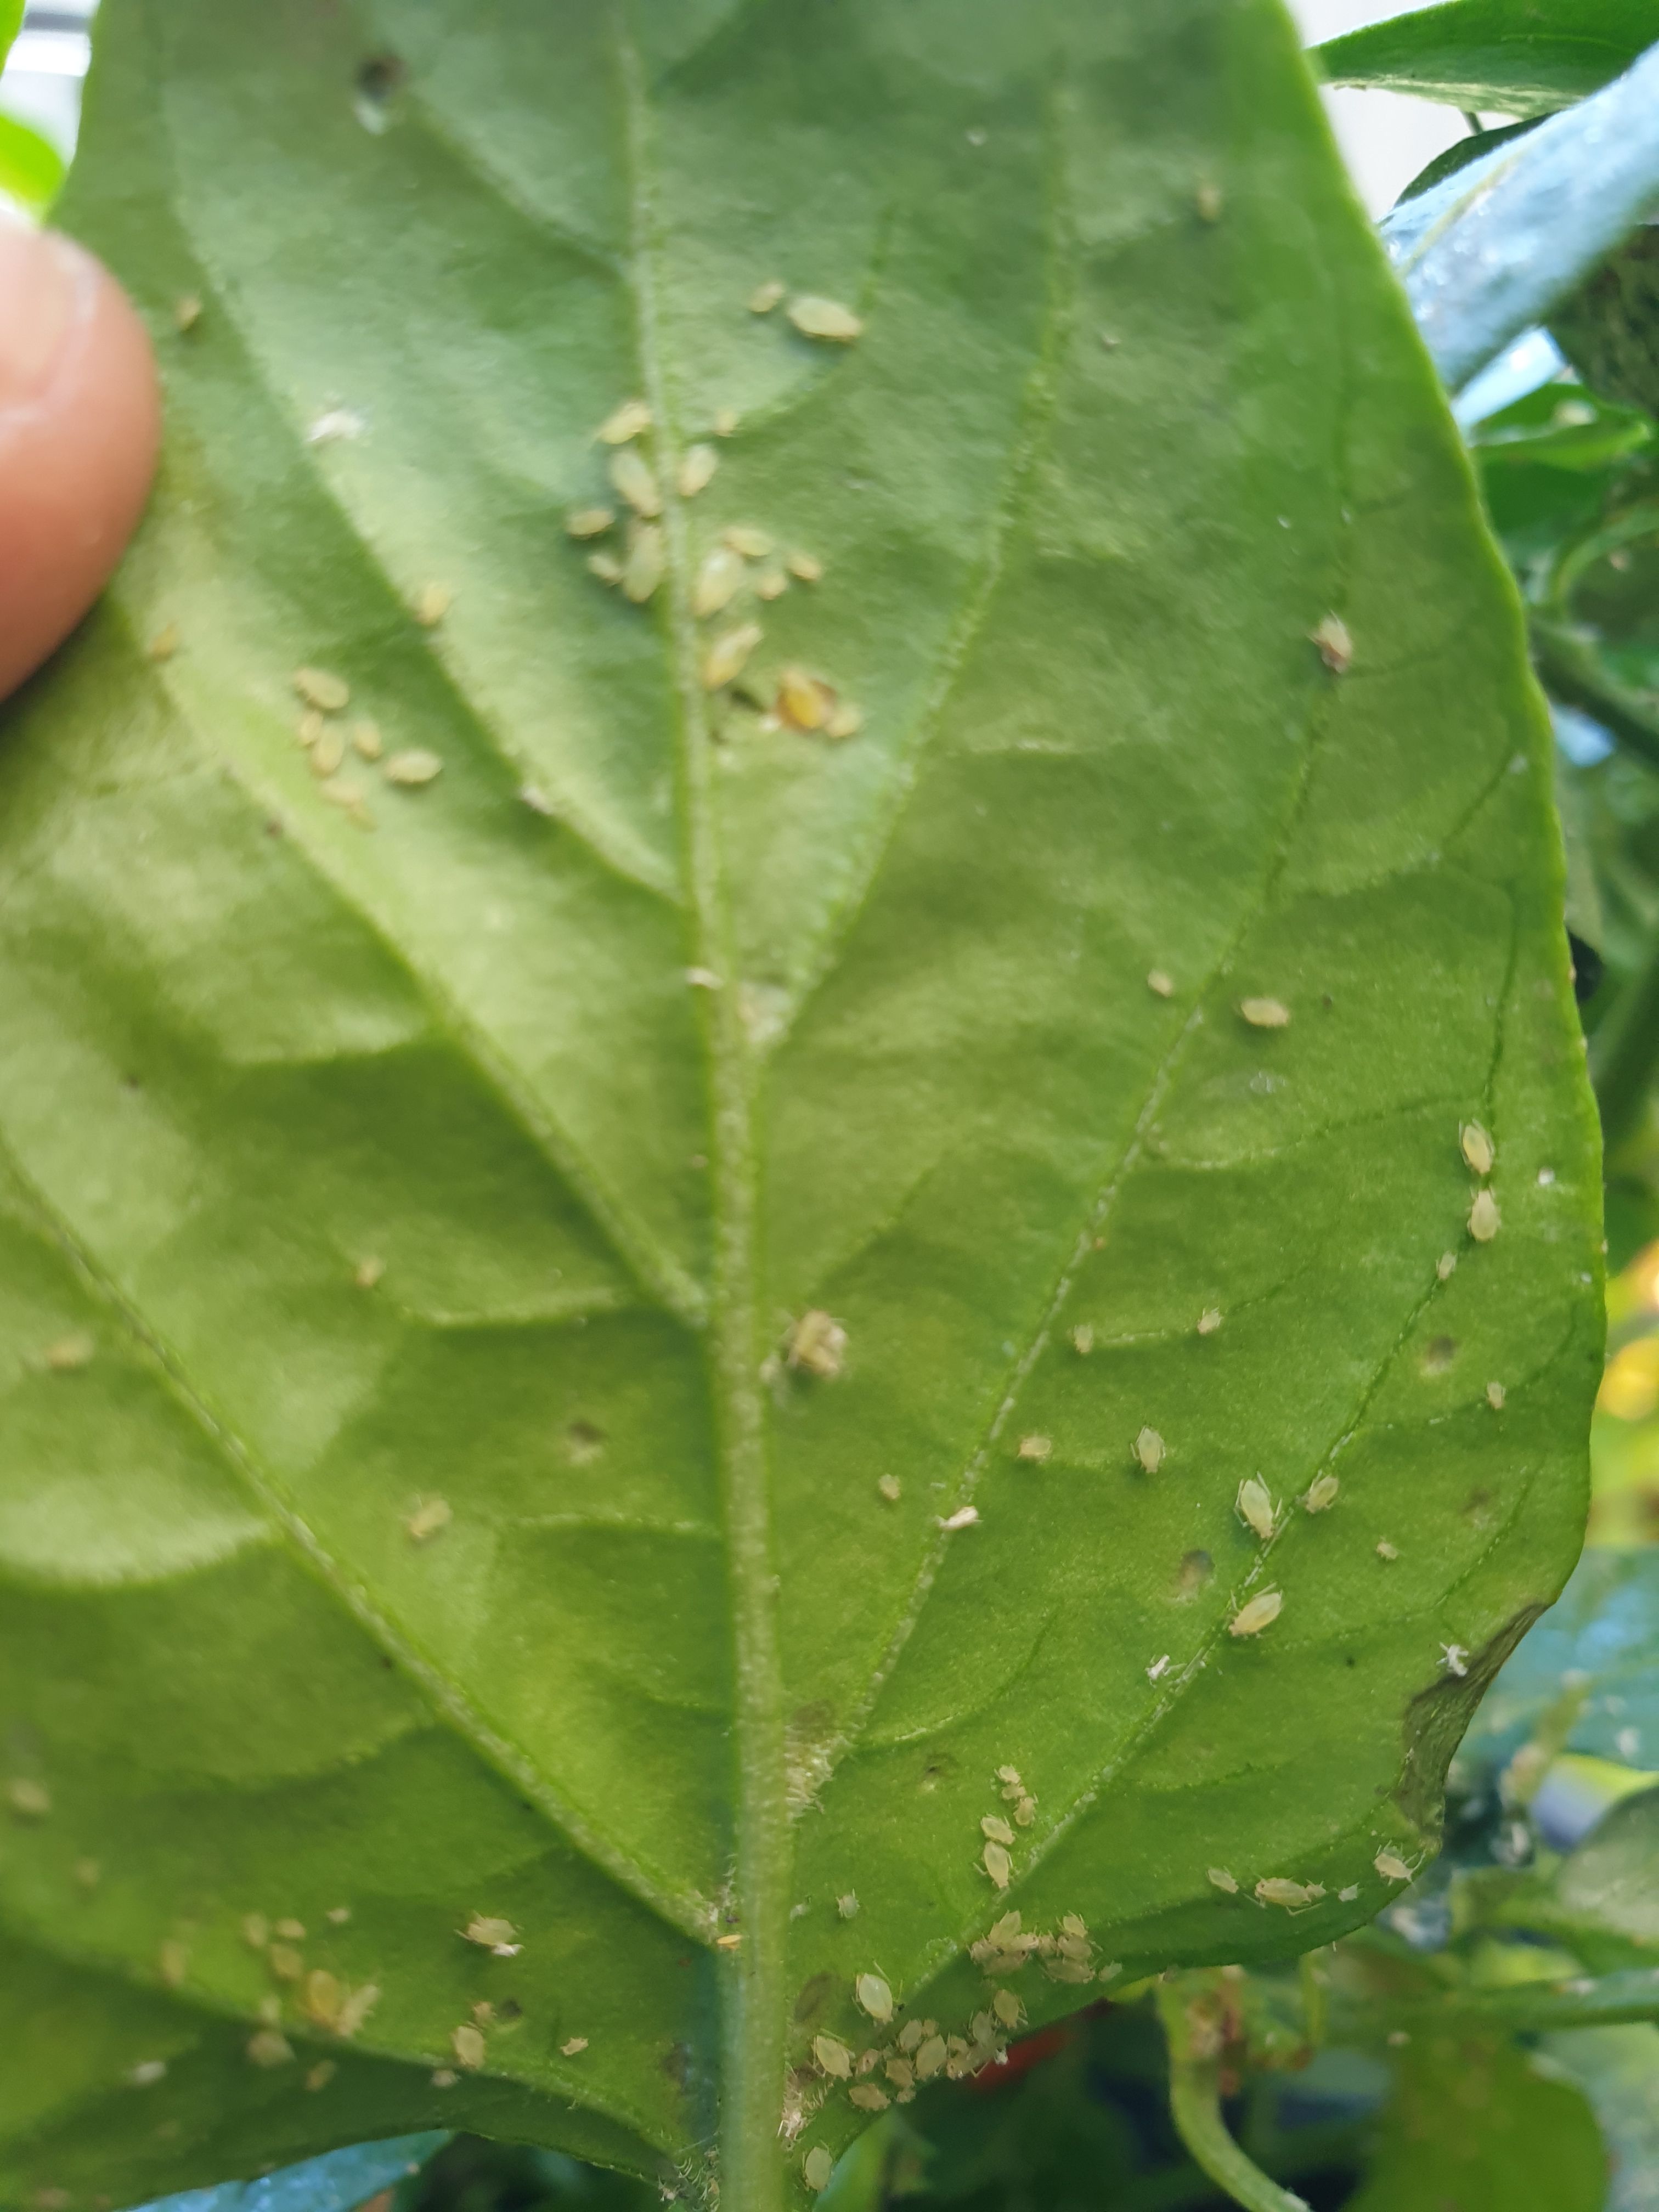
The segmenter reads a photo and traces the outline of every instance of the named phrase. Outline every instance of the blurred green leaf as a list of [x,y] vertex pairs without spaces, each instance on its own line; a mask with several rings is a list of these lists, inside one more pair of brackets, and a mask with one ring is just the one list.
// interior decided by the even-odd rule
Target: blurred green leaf
[[1585,2030],[1546,2038],[1541,2048],[1555,2067],[1576,2082],[1595,2112],[1608,2154],[1609,2173],[1606,2212],[1653,2212],[1659,2201],[1659,2026],[1629,2026]]
[[1601,1928],[1641,1947],[1659,1947],[1659,1790],[1623,1799],[1607,1812],[1586,1839],[1563,1861],[1554,1887],[1563,1911],[1591,1928]]
[[1447,0],[1447,3],[1400,15],[1328,41],[1313,52],[1328,82],[1366,86],[1445,102],[1466,111],[1495,112],[1524,117],[1545,114],[1581,100],[1615,77],[1659,38],[1659,5],[1653,0]]
[[1551,310],[1548,324],[1558,343],[1591,388],[1613,398],[1650,411],[1659,410],[1659,231],[1650,225],[1640,228],[1602,264],[1587,283]]
[[6,57],[21,26],[25,0],[0,0],[0,66],[3,66]]
[[1606,2185],[1605,2157],[1594,2112],[1578,2087],[1545,2074],[1528,2053],[1511,2043],[1474,2033],[1419,2033],[1392,2056],[1395,2090],[1380,2120],[1373,2162],[1344,2212],[1437,2212],[1448,2204],[1467,2212],[1602,2212]]
[[15,118],[0,112],[0,195],[7,195],[33,212],[44,212],[58,194],[65,176],[65,166],[56,149],[38,131]]

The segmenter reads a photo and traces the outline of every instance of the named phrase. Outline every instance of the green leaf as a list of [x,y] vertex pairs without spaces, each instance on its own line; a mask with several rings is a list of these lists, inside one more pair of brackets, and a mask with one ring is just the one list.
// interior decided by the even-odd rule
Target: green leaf
[[245,2184],[233,2183],[211,2190],[159,2200],[143,2212],[349,2212],[371,2197],[407,2181],[448,2139],[443,2132],[428,2132],[380,2142],[354,2145]]
[[0,191],[37,213],[48,207],[62,186],[66,166],[54,146],[38,131],[14,118],[0,112]]
[[1659,35],[1659,6],[1655,0],[1449,0],[1349,33],[1315,49],[1316,58],[1331,83],[1381,88],[1446,102],[1462,109],[1526,116],[1545,114],[1583,99],[1625,70]]
[[[967,1953],[1012,1908],[1048,1948],[1006,1979],[1035,2022],[1166,1962],[1287,1954],[1367,1917],[1389,1893],[1374,1854],[1433,1846],[1443,1768],[1477,1696],[1576,1553],[1601,1335],[1595,1139],[1569,985],[1545,722],[1462,450],[1275,5],[640,0],[636,6],[110,0],[65,219],[118,270],[158,332],[172,427],[154,512],[104,608],[8,717],[0,758],[0,1157],[4,1157],[0,1658],[12,1808],[0,1863],[5,2113],[0,2199],[151,2194],[381,2133],[465,2127],[701,2186],[716,2140],[725,2202],[771,2212],[863,2118],[840,2087],[781,2145],[818,2034],[877,2047],[856,1975],[966,2039],[994,1989]],[[600,423],[635,395],[656,420],[635,449],[667,486],[660,586],[643,605],[605,588],[563,520],[607,495]],[[729,526],[823,561],[815,582],[695,620],[695,578]],[[863,335],[834,344],[745,304],[771,278],[856,310]],[[766,714],[797,663],[864,712],[839,741]],[[1493,1132],[1501,1233],[1477,1243],[1459,1127]],[[762,625],[742,694],[699,681],[710,629]],[[319,762],[362,717],[428,781]],[[1258,1470],[1280,1510],[1268,1551],[1234,1509]],[[719,473],[694,499],[675,491],[684,449],[708,442]],[[987,1874],[983,1820],[1010,1821],[1010,1888]],[[1259,1879],[1318,1886],[1304,1911],[1253,1900]],[[1271,1588],[1284,1613],[1252,1637],[1228,1625]],[[1342,1486],[1325,1512],[1291,1504],[1323,1471]]]
[[1585,1841],[1564,1861],[1554,1887],[1562,1908],[1572,1917],[1644,1946],[1659,1943],[1659,1790],[1626,1797],[1607,1812]]
[[1652,2212],[1656,2175],[1659,2175],[1659,2027],[1646,2025],[1586,2030],[1548,2038],[1543,2047],[1553,2063],[1576,2082],[1595,2111],[1610,2157],[1606,2212]]
[[1551,313],[1551,332],[1588,384],[1612,398],[1653,412],[1659,408],[1659,245],[1650,227],[1643,227],[1583,287]]
[[1453,2203],[1460,2212],[1510,2212],[1523,2203],[1530,2212],[1602,2212],[1607,2181],[1605,2157],[1595,2116],[1579,2088],[1543,2070],[1530,2054],[1511,2044],[1469,2033],[1420,2034],[1395,2057],[1395,2093],[1383,2116],[1374,2163],[1359,2189],[1346,2201],[1345,2212],[1420,2212]]

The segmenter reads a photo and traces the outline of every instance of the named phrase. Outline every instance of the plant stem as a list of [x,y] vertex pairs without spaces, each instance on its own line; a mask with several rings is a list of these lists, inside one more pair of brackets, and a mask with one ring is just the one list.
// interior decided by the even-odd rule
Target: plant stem
[[1623,687],[1602,667],[1593,647],[1577,637],[1569,625],[1534,614],[1529,626],[1534,663],[1549,696],[1587,713],[1605,726],[1621,743],[1651,765],[1659,767],[1659,710],[1644,698]]
[[1218,2056],[1199,2056],[1194,2050],[1189,2012],[1183,1984],[1178,1981],[1161,1985],[1158,2000],[1169,2047],[1170,2110],[1176,2130],[1196,2165],[1248,2212],[1309,2212],[1304,2200],[1279,2185],[1249,2158],[1228,2131],[1221,2112]]
[[1468,1990],[1414,2002],[1344,2005],[1338,2033],[1342,2041],[1374,2042],[1391,2033],[1425,2033],[1478,2029],[1528,2033],[1659,2021],[1659,1972],[1644,1969],[1613,1973],[1582,1988],[1541,1982],[1483,1990]]

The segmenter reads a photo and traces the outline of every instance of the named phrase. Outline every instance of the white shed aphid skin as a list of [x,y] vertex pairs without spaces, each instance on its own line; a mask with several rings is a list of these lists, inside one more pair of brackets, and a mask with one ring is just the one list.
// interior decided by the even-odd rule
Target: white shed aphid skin
[[622,577],[622,591],[631,603],[642,605],[655,593],[665,573],[666,555],[664,534],[655,525],[642,524],[631,532]]
[[1334,1504],[1340,1492],[1340,1478],[1333,1473],[1325,1473],[1316,1477],[1304,1497],[1302,1502],[1305,1510],[1311,1514],[1326,1510]]
[[1486,1396],[1488,1403],[1493,1411],[1500,1411],[1504,1408],[1506,1400],[1505,1386],[1500,1382],[1490,1381],[1486,1387]]
[[902,1495],[902,1484],[899,1478],[890,1474],[886,1474],[879,1478],[877,1486],[880,1495],[890,1503],[898,1503]]
[[9,1807],[14,1814],[28,1820],[45,1820],[52,1812],[52,1796],[46,1786],[33,1778],[21,1777],[13,1779],[7,1784],[6,1796]]
[[701,675],[704,689],[714,691],[731,684],[741,672],[756,647],[762,641],[763,631],[759,623],[749,623],[738,625],[714,640],[704,656]]
[[1236,1500],[1236,1510],[1239,1518],[1264,1541],[1269,1540],[1275,1531],[1275,1510],[1270,1493],[1260,1476],[1245,1479],[1240,1484]]
[[1283,1029],[1292,1020],[1291,1012],[1280,1000],[1267,996],[1246,997],[1239,1002],[1238,1011],[1243,1019],[1250,1026],[1267,1029]]
[[862,335],[865,326],[861,318],[841,303],[821,295],[799,295],[790,301],[787,311],[790,321],[804,336],[837,343],[851,343]]
[[1259,1634],[1279,1617],[1283,1605],[1283,1594],[1276,1589],[1265,1592],[1249,1601],[1228,1623],[1229,1633],[1236,1638],[1251,1637]]
[[403,1523],[411,1540],[416,1544],[423,1544],[449,1524],[453,1517],[453,1509],[445,1498],[436,1497],[419,1502]]
[[385,749],[378,725],[371,719],[362,718],[354,721],[351,732],[351,743],[358,756],[366,761],[374,762],[381,758]]
[[854,1993],[858,2003],[869,2017],[881,2026],[890,2022],[894,2011],[894,2000],[890,1985],[880,1974],[868,1971],[855,1977]]
[[425,747],[403,748],[386,759],[383,773],[388,783],[404,787],[420,787],[430,783],[442,772],[443,762],[438,755]]
[[981,1857],[983,1870],[999,1890],[1006,1891],[1012,1875],[1012,1861],[1007,1849],[996,1842],[987,1841]]
[[595,434],[598,441],[614,446],[621,446],[650,430],[653,420],[650,407],[641,399],[631,398],[622,403],[599,427]]
[[1492,1139],[1479,1121],[1472,1121],[1462,1125],[1459,1132],[1461,1149],[1467,1165],[1477,1175],[1484,1177],[1491,1174],[1495,1160],[1495,1148]]
[[982,1816],[980,1825],[981,1833],[986,1838],[1006,1846],[1012,1846],[1016,1840],[1014,1831],[1009,1823],[1000,1816],[994,1814]]
[[1165,1456],[1167,1449],[1164,1440],[1159,1432],[1149,1426],[1143,1426],[1135,1437],[1133,1447],[1135,1456],[1144,1472],[1150,1475],[1158,1472]]
[[1146,988],[1156,995],[1166,1000],[1173,995],[1175,986],[1173,980],[1166,971],[1155,968],[1148,971],[1146,979]]
[[1256,1881],[1254,1893],[1261,1903],[1280,1906],[1287,1910],[1298,1910],[1322,1899],[1326,1893],[1322,1885],[1316,1883],[1304,1884],[1285,1878],[1268,1877]]
[[814,2037],[811,2046],[813,2057],[820,2070],[827,2076],[835,2080],[846,2081],[852,2077],[853,2055],[848,2046],[834,2035],[825,2033]]
[[1470,1234],[1479,1243],[1489,1243],[1496,1237],[1501,1225],[1501,1212],[1491,1189],[1483,1188],[1474,1194],[1469,1212],[1468,1224]]
[[453,603],[454,593],[450,586],[437,581],[430,581],[421,587],[414,601],[412,610],[416,623],[424,628],[434,628],[441,622]]
[[1442,1255],[1437,1263],[1436,1271],[1438,1280],[1443,1283],[1449,1279],[1457,1265],[1457,1255],[1449,1250]]
[[1075,1352],[1080,1356],[1086,1357],[1093,1352],[1095,1340],[1095,1332],[1092,1325],[1083,1323],[1073,1328],[1070,1333],[1070,1340]]
[[787,1340],[786,1360],[790,1369],[806,1372],[823,1380],[834,1380],[842,1373],[848,1340],[847,1332],[826,1310],[811,1308],[793,1324]]
[[1391,1542],[1385,1539],[1379,1540],[1375,1547],[1376,1556],[1386,1563],[1396,1561],[1400,1556],[1398,1548]]
[[790,574],[798,580],[811,585],[821,581],[824,573],[823,562],[815,556],[803,550],[796,549],[787,552],[785,564]]
[[768,314],[778,306],[784,297],[787,288],[782,281],[775,278],[761,283],[750,294],[746,303],[750,313],[757,316]]
[[466,1941],[483,1948],[494,1950],[499,1947],[514,1943],[518,1932],[513,1923],[503,1917],[473,1912],[464,1929],[459,1931]]
[[682,498],[690,499],[697,495],[712,480],[719,466],[719,456],[715,447],[705,442],[690,446],[683,456],[677,475],[677,490]]
[[618,495],[642,518],[650,520],[662,514],[662,495],[656,476],[640,453],[631,447],[623,447],[614,453],[609,465],[611,480]]
[[1346,1904],[1354,1902],[1359,1895],[1358,1885],[1351,1885],[1340,1889],[1337,1894],[1339,1901]]
[[246,2056],[252,2064],[265,2069],[270,2069],[292,2062],[295,2054],[285,2037],[275,2028],[267,2027],[256,2031],[245,2047]]
[[1399,1854],[1386,1846],[1377,1851],[1373,1863],[1376,1871],[1387,1880],[1395,1882],[1407,1882],[1413,1879],[1412,1869]]
[[580,2036],[571,2036],[559,2045],[561,2055],[568,2057],[574,2057],[586,2050],[590,2046],[588,2039]]
[[1326,667],[1334,674],[1340,676],[1348,671],[1353,657],[1353,642],[1348,629],[1340,617],[1333,613],[1327,615],[1310,635]]
[[721,531],[721,541],[724,546],[746,561],[760,561],[769,557],[775,550],[775,540],[769,533],[757,526],[746,524],[732,524]]
[[349,702],[349,687],[343,679],[328,671],[309,666],[301,666],[294,672],[291,681],[294,689],[304,704],[325,714],[338,713]]
[[1146,1667],[1145,1671],[1149,1683],[1157,1683],[1167,1671],[1171,1662],[1171,1654],[1165,1653]]
[[449,2039],[453,2054],[459,2064],[468,2070],[476,2070],[483,2066],[486,2053],[484,2038],[477,2026],[470,2023],[462,2023],[453,2029]]
[[1206,1336],[1214,1333],[1220,1328],[1223,1323],[1223,1316],[1219,1309],[1211,1307],[1205,1310],[1200,1315],[1196,1325],[1197,1332],[1200,1336]]
[[980,1517],[977,1509],[970,1504],[958,1508],[949,1516],[939,1517],[937,1525],[942,1533],[954,1533],[977,1524]]
[[1236,1895],[1238,1891],[1238,1883],[1229,1869],[1212,1867],[1206,1870],[1208,1881],[1218,1889],[1230,1895]]
[[817,2193],[827,2188],[834,2171],[834,2159],[828,2148],[819,2144],[808,2151],[803,2162],[803,2177],[808,2187]]
[[612,527],[616,520],[615,510],[605,506],[592,506],[573,511],[567,515],[565,525],[566,532],[573,539],[586,540],[600,535]]
[[1449,1674],[1461,1679],[1467,1676],[1468,1655],[1466,1649],[1456,1644],[1442,1644],[1443,1665]]
[[706,556],[698,570],[691,588],[692,613],[701,620],[723,611],[744,582],[745,572],[742,558],[727,545],[715,547]]
[[622,562],[610,551],[599,550],[587,556],[586,568],[598,580],[608,586],[615,586],[621,582],[623,572]]
[[373,1983],[362,1985],[349,1993],[342,2004],[335,2025],[335,2033],[343,2039],[349,2039],[361,2029],[379,2001],[381,1990]]
[[338,771],[343,762],[347,733],[337,725],[324,725],[317,733],[309,749],[308,765],[313,775],[321,780],[332,776]]
[[1045,1435],[1032,1433],[1021,1437],[1016,1455],[1022,1461],[1041,1463],[1050,1458],[1053,1449],[1052,1439]]

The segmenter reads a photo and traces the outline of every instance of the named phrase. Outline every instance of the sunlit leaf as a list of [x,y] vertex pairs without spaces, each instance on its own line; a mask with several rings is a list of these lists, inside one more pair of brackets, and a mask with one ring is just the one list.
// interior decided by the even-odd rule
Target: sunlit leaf
[[1651,0],[1457,0],[1396,15],[1328,41],[1315,52],[1329,82],[1380,88],[1447,102],[1462,109],[1532,116],[1565,107],[1609,82],[1659,38],[1659,4]]

